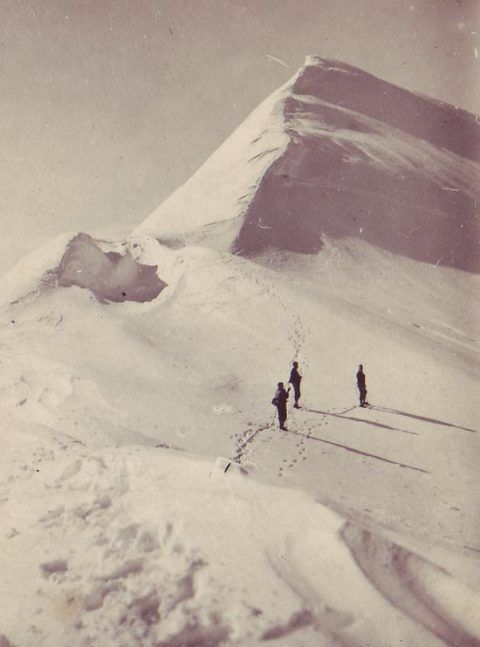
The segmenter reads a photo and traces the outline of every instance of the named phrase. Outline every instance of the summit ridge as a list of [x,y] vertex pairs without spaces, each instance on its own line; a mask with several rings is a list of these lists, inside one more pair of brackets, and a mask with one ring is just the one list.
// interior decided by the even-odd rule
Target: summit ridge
[[220,246],[247,256],[258,255],[271,248],[309,254],[320,252],[326,239],[361,238],[378,247],[424,262],[449,266],[472,272],[480,272],[479,235],[476,203],[480,201],[480,128],[476,116],[452,106],[398,87],[350,65],[309,54],[303,67],[284,85],[263,101],[191,178],[168,198],[135,232],[165,239],[172,237]]

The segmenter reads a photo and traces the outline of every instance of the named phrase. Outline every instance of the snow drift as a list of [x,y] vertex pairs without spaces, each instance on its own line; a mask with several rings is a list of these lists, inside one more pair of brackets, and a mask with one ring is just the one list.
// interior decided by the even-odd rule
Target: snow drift
[[316,57],[308,57],[305,65],[293,79],[264,102],[183,187],[179,189],[135,231],[163,237],[184,234],[187,240],[199,239],[198,228],[207,225],[201,240],[214,240],[219,230],[213,223],[223,220],[223,241],[235,251],[248,256],[273,248],[314,254],[322,249],[325,238],[338,239],[357,237],[395,253],[433,264],[440,264],[475,272],[480,272],[478,212],[480,177],[480,126],[473,115],[453,107],[404,90],[348,65]]
[[[14,554],[15,577],[10,567],[1,572],[10,594],[2,602],[0,645],[141,645],[147,647],[207,647],[260,645],[317,647],[406,645],[474,647],[480,638],[480,628],[475,620],[480,594],[468,585],[456,581],[442,569],[383,534],[346,521],[299,490],[260,485],[233,468],[225,475],[224,465],[151,448],[129,447],[92,452],[63,438],[63,451],[55,456],[52,449],[61,438],[42,438],[25,432],[4,446],[14,475],[4,490],[9,499],[2,508],[5,537],[0,537],[1,557]],[[28,444],[37,451],[32,468],[23,471],[23,455]],[[445,598],[458,600],[452,611],[442,605]],[[22,614],[18,613],[17,600],[22,600]]]
[[56,271],[58,285],[64,287],[77,286],[90,289],[99,300],[119,302],[126,301],[150,301],[158,296],[166,284],[156,275],[157,266],[151,266],[140,263],[134,259],[128,250],[124,255],[114,251],[103,252],[90,235],[80,233],[70,241]]

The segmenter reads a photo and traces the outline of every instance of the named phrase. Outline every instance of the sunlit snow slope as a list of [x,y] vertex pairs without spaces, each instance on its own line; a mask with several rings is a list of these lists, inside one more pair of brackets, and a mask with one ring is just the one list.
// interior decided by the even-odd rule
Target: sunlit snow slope
[[[116,645],[158,647],[214,647],[224,645],[296,647],[474,646],[480,644],[479,444],[480,296],[475,209],[478,128],[473,116],[402,90],[345,65],[309,57],[306,67],[257,109],[200,171],[129,237],[121,240],[75,232],[61,236],[23,261],[3,279],[0,309],[0,407],[2,414],[0,469],[0,646]],[[277,381],[286,381],[294,358],[303,374],[301,410],[289,408],[288,431],[279,432],[271,401]],[[355,374],[360,361],[365,367],[371,409],[358,408]]]

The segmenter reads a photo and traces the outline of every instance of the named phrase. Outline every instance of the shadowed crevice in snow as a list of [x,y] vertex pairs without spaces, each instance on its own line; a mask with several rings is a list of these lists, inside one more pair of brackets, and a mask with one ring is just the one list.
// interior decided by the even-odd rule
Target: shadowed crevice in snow
[[100,302],[108,301],[117,302],[131,301],[142,302],[151,301],[157,297],[166,285],[157,275],[157,266],[146,265],[136,261],[128,251],[125,255],[110,251],[106,252],[102,251],[93,238],[86,234],[80,233],[70,241],[56,271],[58,285],[64,287],[77,286],[89,289]]
[[461,647],[477,647],[480,643],[480,628],[475,617],[480,597],[477,593],[453,578],[447,571],[400,546],[382,537],[349,522],[343,527],[342,536],[358,565],[372,584],[376,587],[389,602],[450,645]]
[[340,239],[354,236],[394,253],[434,265],[438,264],[476,273],[480,272],[479,231],[475,194],[480,178],[480,126],[473,115],[409,92],[348,66],[340,73],[324,62],[304,68],[283,104],[284,127],[291,140],[281,156],[268,168],[245,213],[243,224],[233,246],[233,251],[248,257],[272,248],[307,254],[321,252],[324,238]]

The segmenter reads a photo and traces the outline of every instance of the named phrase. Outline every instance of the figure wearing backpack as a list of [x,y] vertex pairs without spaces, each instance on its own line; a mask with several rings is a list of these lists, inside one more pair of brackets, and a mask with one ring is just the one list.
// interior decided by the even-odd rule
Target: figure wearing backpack
[[272,404],[277,407],[279,424],[280,429],[286,430],[285,424],[287,417],[287,401],[289,397],[289,391],[285,390],[283,382],[280,382],[274,397],[272,401]]

